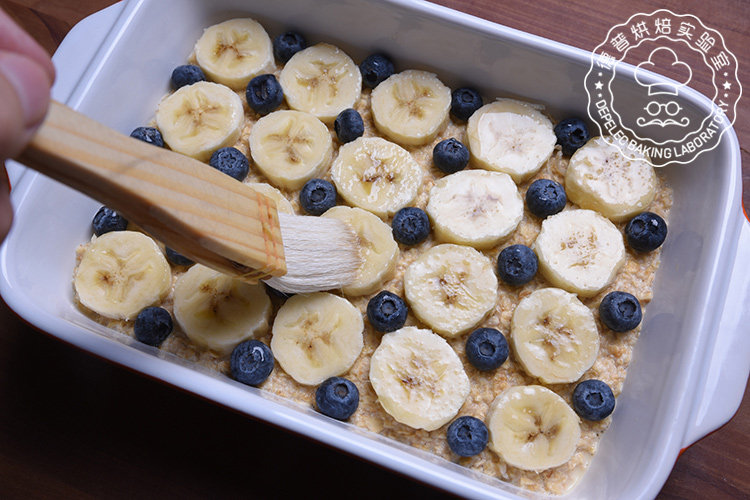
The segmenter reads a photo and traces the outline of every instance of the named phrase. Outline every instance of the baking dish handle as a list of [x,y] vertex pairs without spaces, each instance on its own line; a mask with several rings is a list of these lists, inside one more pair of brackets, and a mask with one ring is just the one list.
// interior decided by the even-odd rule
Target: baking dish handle
[[738,409],[742,400],[750,370],[750,274],[747,269],[750,255],[750,223],[742,216],[739,238],[723,312],[718,325],[712,354],[710,358],[702,393],[698,399],[697,411],[695,411],[692,423],[688,425],[683,444],[683,449],[729,421]]

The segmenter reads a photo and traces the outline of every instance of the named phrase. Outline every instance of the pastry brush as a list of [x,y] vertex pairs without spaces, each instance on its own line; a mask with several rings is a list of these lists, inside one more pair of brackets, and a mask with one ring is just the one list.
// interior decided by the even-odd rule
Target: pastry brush
[[350,226],[333,218],[288,215],[278,212],[273,200],[225,174],[199,161],[121,134],[53,100],[45,120],[30,143],[17,159],[26,166],[65,184],[97,200],[121,214],[151,236],[189,258],[224,273],[252,282],[263,280],[281,292],[299,293],[341,288],[355,280],[360,263],[358,239]]

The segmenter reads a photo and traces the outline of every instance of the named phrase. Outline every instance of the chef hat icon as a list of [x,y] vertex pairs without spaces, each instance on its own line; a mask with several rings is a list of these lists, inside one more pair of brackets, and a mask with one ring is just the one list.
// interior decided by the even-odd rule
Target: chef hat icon
[[[665,47],[659,47],[651,52],[647,61],[642,62],[636,66],[635,77],[636,81],[642,86],[647,87],[649,96],[661,94],[678,95],[679,88],[684,86],[692,79],[692,71],[689,65],[679,60],[678,56],[671,48]],[[658,69],[657,64],[653,62],[653,59],[661,54],[662,59],[668,61],[667,64],[661,64],[662,67],[669,67],[678,74],[674,82],[645,83],[646,77],[644,70],[654,72]]]

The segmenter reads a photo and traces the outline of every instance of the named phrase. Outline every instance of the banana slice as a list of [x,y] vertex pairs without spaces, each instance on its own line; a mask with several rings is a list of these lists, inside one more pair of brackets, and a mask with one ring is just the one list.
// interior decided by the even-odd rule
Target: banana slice
[[448,422],[457,414],[470,392],[469,380],[457,355],[445,340],[429,330],[412,327],[404,327],[399,330],[385,334],[370,360],[369,379],[381,405],[395,420],[414,428],[430,431],[437,429]]
[[194,344],[222,355],[229,354],[236,345],[245,340],[259,337],[267,332],[272,310],[272,304],[262,284],[250,284],[221,273],[199,264],[195,264],[184,274],[177,278],[174,289],[174,312],[176,321],[187,336]]
[[575,295],[556,288],[539,289],[520,301],[514,312],[511,324],[511,341],[517,359],[528,374],[539,379],[546,384],[569,383],[577,381],[595,362],[599,349],[599,333],[592,312]]
[[423,178],[423,172],[420,166],[406,150],[395,144],[381,138],[371,137],[361,137],[340,147],[338,155],[331,168],[332,179],[339,193],[348,203],[367,210],[383,218],[393,215],[397,211],[412,202],[416,197]]
[[432,73],[416,70],[408,70],[401,73],[395,74],[379,84],[372,92],[371,101],[372,114],[375,125],[380,132],[398,143],[408,145],[422,145],[432,141],[448,121],[451,99],[451,91]]
[[480,249],[485,249],[494,246],[516,229],[523,216],[524,204],[516,186],[511,177],[505,173],[476,170],[469,170],[455,173],[438,180],[430,191],[429,200],[426,210],[432,221],[437,239],[454,243],[468,245]]
[[490,436],[489,447],[510,465],[524,470],[539,471],[562,465],[572,458],[581,435],[579,419],[573,410],[560,396],[548,389],[537,385],[510,387],[494,399],[486,418]]
[[355,102],[359,99],[361,90],[361,74],[358,67],[347,54],[337,47],[323,42],[296,53],[286,64],[280,74],[280,83],[289,108],[310,113],[326,123],[332,123],[338,114],[345,109],[354,107]]
[[622,235],[612,222],[592,210],[575,209],[561,212],[545,219],[533,247],[539,259],[539,268],[543,275],[555,286],[585,297],[594,296],[611,282],[624,263],[626,254]]
[[313,115],[298,111],[284,110],[271,113],[259,119],[252,128],[249,139],[250,152],[254,161],[263,174],[274,184],[291,190],[300,189],[308,179],[322,175],[330,163],[333,151],[333,142],[328,128]]
[[336,206],[325,212],[322,216],[338,219],[350,225],[356,233],[359,242],[361,262],[357,277],[353,283],[342,289],[343,293],[350,296],[356,296],[368,294],[380,288],[382,284],[393,276],[399,253],[398,246],[393,237],[391,228],[376,216],[362,209],[342,206]]
[[597,137],[590,140],[571,157],[565,176],[565,190],[570,200],[582,208],[594,210],[615,222],[624,221],[645,210],[654,199],[656,191],[656,176],[654,169],[645,155],[635,152],[636,159],[626,158],[618,148],[603,137]]
[[494,308],[497,300],[497,281],[490,260],[473,248],[451,244],[442,244],[431,248],[409,265],[404,274],[404,286],[406,298],[416,316],[438,333],[449,338],[455,337],[473,328]]
[[292,205],[289,201],[279,190],[268,184],[260,182],[256,183],[252,183],[248,182],[247,185],[253,189],[265,195],[273,200],[276,204],[277,210],[280,212],[295,215],[294,209]]
[[131,320],[144,308],[153,305],[166,295],[171,284],[171,270],[169,264],[156,243],[150,238],[142,233],[131,231],[113,231],[93,239],[82,256],[74,276],[74,287],[79,301],[87,308],[107,318]]
[[468,144],[474,162],[483,169],[508,173],[516,183],[520,183],[537,172],[547,160],[553,151],[556,143],[556,138],[551,121],[537,109],[530,104],[510,99],[499,99],[480,108],[469,118],[467,126]]
[[244,113],[241,99],[235,92],[223,85],[207,82],[200,82],[181,88],[161,101],[156,113],[156,123],[167,145],[173,150],[202,161],[207,161],[215,150],[224,147],[233,146],[239,138],[244,122]]
[[262,26],[255,20],[248,18],[230,20],[212,26],[206,29],[195,45],[194,52],[197,63],[211,80],[228,86],[237,90],[244,90],[251,79],[258,75],[272,72],[274,68],[274,59],[271,41],[268,35]]
[[288,299],[278,312],[273,327],[271,345],[272,352],[284,370],[299,383],[306,385],[317,385],[330,377],[344,374],[355,362],[363,347],[363,336],[364,324],[360,311],[345,299],[325,292],[319,292],[311,294],[296,295]]

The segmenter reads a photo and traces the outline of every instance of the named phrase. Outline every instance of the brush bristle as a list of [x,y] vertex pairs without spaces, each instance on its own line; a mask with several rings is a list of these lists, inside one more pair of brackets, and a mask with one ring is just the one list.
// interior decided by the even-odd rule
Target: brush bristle
[[295,216],[279,213],[279,218],[287,268],[287,272],[284,276],[267,279],[266,283],[277,290],[287,293],[307,293],[317,291],[339,289],[353,282],[357,275],[361,262],[357,237],[353,230],[343,222],[334,218],[303,216]]

